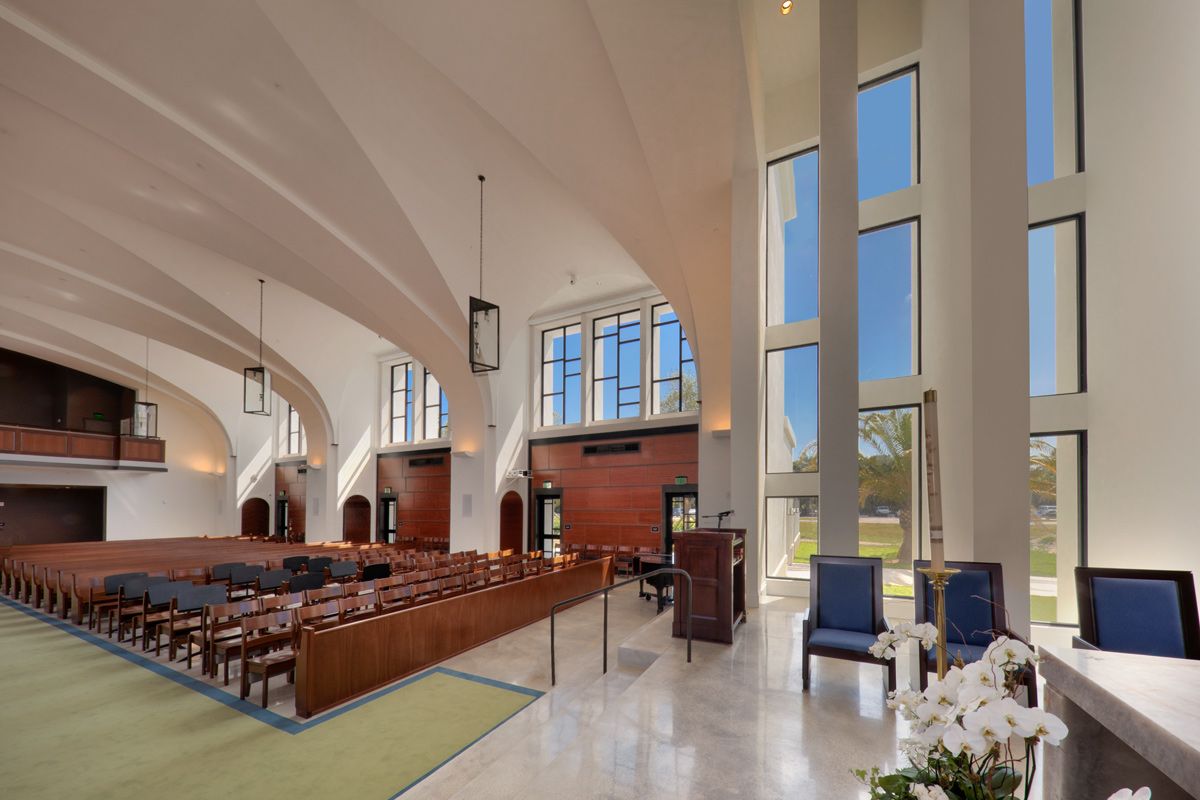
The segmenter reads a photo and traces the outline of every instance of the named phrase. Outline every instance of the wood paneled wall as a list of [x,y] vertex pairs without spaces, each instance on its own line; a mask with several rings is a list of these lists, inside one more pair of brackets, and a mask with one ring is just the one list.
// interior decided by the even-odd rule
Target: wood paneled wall
[[105,525],[106,487],[14,486],[0,486],[0,538],[0,546],[34,544],[81,542],[99,542],[105,540]]
[[[658,547],[661,543],[663,519],[662,504],[662,486],[674,485],[676,476],[686,476],[689,483],[698,483],[698,432],[633,435],[626,438],[561,442],[531,442],[530,454],[534,488],[541,487],[543,481],[550,480],[555,488],[562,487],[563,542],[596,545],[608,544]],[[614,444],[626,441],[641,442],[640,452],[584,455],[583,447],[594,444]],[[659,526],[659,532],[652,531],[652,526]]]
[[288,519],[291,529],[291,541],[304,543],[306,531],[306,471],[302,472],[303,466],[299,464],[276,464],[276,479],[275,500],[279,500],[279,494],[282,490],[287,493],[288,503]]
[[[391,488],[391,494],[397,498],[398,537],[421,537],[450,538],[450,518],[451,454],[447,448],[434,451],[409,452],[398,454],[380,454],[377,459],[377,491],[382,495],[386,486]],[[441,463],[424,466],[412,466],[413,460],[441,459]]]
[[296,713],[305,718],[381,687],[473,647],[548,616],[552,605],[613,583],[612,559],[602,559],[420,606],[320,631],[309,628],[303,629],[296,679]]

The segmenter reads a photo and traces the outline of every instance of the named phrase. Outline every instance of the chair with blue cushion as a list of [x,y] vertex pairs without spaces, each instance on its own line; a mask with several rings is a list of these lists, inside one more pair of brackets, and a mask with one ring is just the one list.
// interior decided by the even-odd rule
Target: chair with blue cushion
[[1078,648],[1200,660],[1200,627],[1193,573],[1186,571],[1076,567],[1075,573],[1080,626],[1080,633],[1073,643]]
[[[947,664],[959,661],[964,665],[980,660],[989,645],[1000,635],[1024,642],[1023,638],[1009,630],[1006,616],[1002,565],[994,562],[947,562],[946,566],[960,571],[948,580],[945,589]],[[914,561],[914,621],[918,624],[929,622],[936,623],[933,588],[929,578],[917,570],[930,567],[930,561]],[[937,650],[920,650],[919,688],[924,692],[928,683],[928,673],[936,670]],[[1030,707],[1037,705],[1036,677],[1032,666],[1022,672],[1021,681],[1026,687]]]
[[[802,689],[808,691],[810,676],[810,657],[814,655],[875,664],[881,663],[868,649],[876,643],[878,635],[891,629],[883,613],[883,567],[881,558],[829,556],[813,555],[810,560],[810,591],[809,608],[803,619]],[[888,690],[896,690],[896,667],[894,658],[882,661],[887,676]]]

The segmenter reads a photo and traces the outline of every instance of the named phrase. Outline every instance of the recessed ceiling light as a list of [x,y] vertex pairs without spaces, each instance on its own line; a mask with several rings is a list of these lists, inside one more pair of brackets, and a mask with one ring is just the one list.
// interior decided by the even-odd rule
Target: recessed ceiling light
[[792,0],[783,0],[781,7],[781,12],[783,15],[787,15],[791,12],[793,4]]

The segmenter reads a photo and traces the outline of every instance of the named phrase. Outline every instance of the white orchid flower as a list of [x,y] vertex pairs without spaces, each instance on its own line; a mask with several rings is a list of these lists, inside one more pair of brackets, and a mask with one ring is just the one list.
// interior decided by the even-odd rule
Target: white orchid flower
[[989,646],[985,652],[983,660],[998,666],[1012,665],[1017,666],[1023,666],[1035,657],[1033,651],[1024,643],[1006,636],[1000,636]]
[[1128,788],[1124,788],[1111,795],[1107,800],[1150,800],[1151,796],[1151,790],[1147,787],[1142,787],[1136,793]]
[[945,792],[940,786],[936,785],[915,785],[911,787],[918,800],[949,800]]
[[1068,732],[1066,725],[1057,716],[1045,712],[1039,708],[1035,707],[1026,709],[1020,708],[1015,715],[1016,723],[1013,728],[1017,734],[1025,738],[1037,737],[1052,745],[1058,745]]
[[964,753],[971,755],[980,755],[988,751],[989,746],[982,734],[976,731],[967,730],[957,724],[948,726],[940,739],[942,746],[953,755]]

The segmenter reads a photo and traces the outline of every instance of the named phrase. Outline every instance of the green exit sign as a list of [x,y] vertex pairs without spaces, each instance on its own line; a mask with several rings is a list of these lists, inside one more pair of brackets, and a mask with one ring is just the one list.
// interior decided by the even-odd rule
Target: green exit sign
[[687,482],[687,476],[676,476],[675,481],[676,485],[685,485]]

